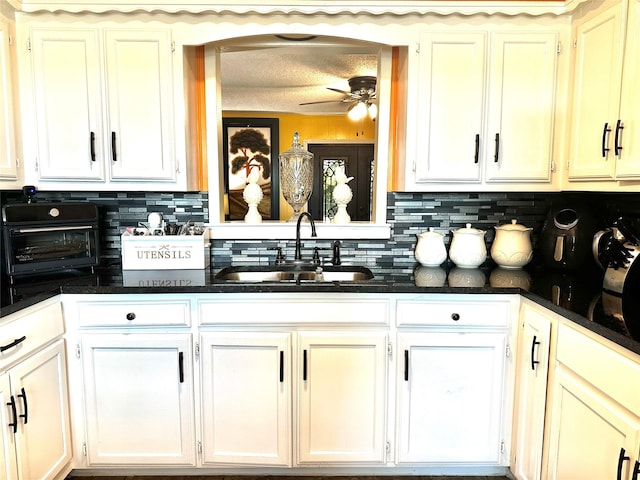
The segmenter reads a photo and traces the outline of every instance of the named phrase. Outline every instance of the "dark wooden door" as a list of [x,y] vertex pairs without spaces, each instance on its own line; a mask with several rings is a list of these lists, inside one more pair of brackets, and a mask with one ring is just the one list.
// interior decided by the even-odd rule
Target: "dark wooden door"
[[336,206],[331,195],[334,184],[332,180],[336,167],[344,165],[346,174],[355,178],[348,183],[353,193],[353,197],[347,207],[347,211],[353,221],[370,221],[373,180],[374,144],[339,144],[308,144],[307,149],[314,154],[314,182],[312,195],[308,203],[308,210],[315,220],[330,220],[335,213]]

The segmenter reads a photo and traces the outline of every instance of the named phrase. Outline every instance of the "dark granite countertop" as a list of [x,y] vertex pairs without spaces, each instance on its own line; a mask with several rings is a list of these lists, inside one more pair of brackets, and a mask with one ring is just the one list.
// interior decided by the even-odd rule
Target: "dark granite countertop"
[[[94,272],[65,272],[60,274],[17,280],[12,284],[4,277],[1,290],[2,302],[0,316],[6,316],[59,293],[76,294],[131,294],[181,293],[190,294],[235,292],[296,292],[409,293],[520,294],[587,328],[635,353],[640,354],[640,327],[636,325],[631,333],[624,323],[605,312],[602,303],[602,272],[593,268],[583,271],[566,273],[550,271],[541,266],[517,270],[508,270],[496,267],[470,270],[455,268],[429,268],[417,266],[380,268],[370,267],[376,276],[371,281],[356,283],[327,282],[298,284],[292,283],[238,283],[216,281],[215,274],[224,266],[216,266],[206,270],[170,271],[123,271],[117,266],[98,269]],[[639,326],[640,319],[632,319]]]

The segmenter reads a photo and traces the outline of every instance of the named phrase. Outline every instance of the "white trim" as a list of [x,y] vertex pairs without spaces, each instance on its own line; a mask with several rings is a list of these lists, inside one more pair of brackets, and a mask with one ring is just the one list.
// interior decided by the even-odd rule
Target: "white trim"
[[568,13],[587,0],[547,1],[529,1],[473,0],[464,2],[451,0],[447,1],[397,0],[353,0],[346,2],[339,0],[307,0],[303,3],[298,0],[279,0],[268,2],[261,0],[230,0],[214,4],[207,0],[192,0],[188,3],[147,1],[137,1],[114,3],[98,0],[93,1],[81,0],[9,0],[23,12],[37,12],[41,11],[78,13],[83,12],[102,13],[115,11],[125,13],[132,13],[138,11],[150,12],[185,13],[290,14],[300,13],[306,15],[322,14],[335,15],[344,14],[397,15],[426,14],[449,15],[501,14],[510,15],[543,15],[547,14],[562,15]]

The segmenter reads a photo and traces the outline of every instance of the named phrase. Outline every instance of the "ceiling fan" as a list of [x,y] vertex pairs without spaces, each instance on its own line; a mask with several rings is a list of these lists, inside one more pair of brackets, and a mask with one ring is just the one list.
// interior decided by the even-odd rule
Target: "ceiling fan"
[[349,79],[350,92],[330,87],[326,87],[327,89],[344,95],[343,99],[322,101],[308,102],[300,103],[300,105],[306,105],[326,103],[334,103],[338,102],[350,104],[347,111],[350,113],[361,105],[364,110],[364,115],[368,112],[375,119],[375,112],[371,111],[375,109],[376,89],[376,77],[370,76],[357,76]]

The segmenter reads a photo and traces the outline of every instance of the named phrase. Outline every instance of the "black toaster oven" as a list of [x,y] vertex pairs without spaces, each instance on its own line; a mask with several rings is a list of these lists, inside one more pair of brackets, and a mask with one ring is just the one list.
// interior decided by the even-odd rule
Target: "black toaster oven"
[[77,202],[37,203],[9,204],[2,207],[3,272],[11,277],[84,268],[93,268],[99,264],[99,215],[97,206],[91,203]]

